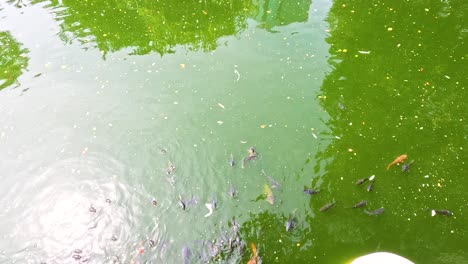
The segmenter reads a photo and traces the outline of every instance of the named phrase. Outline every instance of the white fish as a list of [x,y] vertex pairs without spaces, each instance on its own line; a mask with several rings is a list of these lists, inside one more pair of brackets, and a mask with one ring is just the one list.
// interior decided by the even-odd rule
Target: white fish
[[436,211],[434,210],[431,211],[431,216],[435,216],[436,215]]
[[238,70],[236,69],[235,68],[234,72],[237,76],[236,82],[237,80],[238,82],[240,78],[240,74]]
[[375,175],[371,175],[369,178],[369,181],[372,181],[375,177]]
[[363,54],[370,54],[370,51],[358,51],[358,53]]
[[207,217],[209,216],[213,213],[214,207],[215,206],[211,203],[205,203],[206,208],[210,211],[203,217]]
[[316,134],[314,133],[312,133],[313,136],[316,140],[318,138]]

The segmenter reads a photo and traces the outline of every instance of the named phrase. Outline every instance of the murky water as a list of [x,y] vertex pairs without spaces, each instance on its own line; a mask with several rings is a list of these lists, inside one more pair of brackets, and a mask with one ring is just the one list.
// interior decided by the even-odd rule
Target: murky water
[[[2,1],[0,9],[0,263],[185,263],[228,263],[245,263],[252,257],[251,243],[255,244],[264,263],[346,263],[360,255],[387,250],[419,263],[468,263],[466,247],[467,174],[466,75],[467,5],[464,1],[394,2],[361,3],[354,1],[134,1]],[[385,167],[404,153],[410,169],[402,171],[402,163]],[[255,148],[257,157],[242,164],[250,146]],[[358,186],[355,181],[375,175],[371,192],[368,181]],[[449,210],[454,214],[430,216],[432,209]],[[211,216],[205,203],[218,202]],[[363,208],[349,209],[361,200],[369,202]],[[321,191],[316,194],[304,194],[304,187]],[[364,214],[382,207],[383,215]],[[323,212],[320,208],[335,201],[334,206]],[[287,232],[286,221],[295,225]]]

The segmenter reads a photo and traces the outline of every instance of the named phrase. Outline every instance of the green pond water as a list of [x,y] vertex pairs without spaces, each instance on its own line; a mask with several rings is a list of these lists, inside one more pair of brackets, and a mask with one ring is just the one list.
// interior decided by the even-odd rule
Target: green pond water
[[[0,1],[0,263],[247,263],[252,255],[251,243],[255,244],[263,263],[347,263],[364,254],[386,251],[404,256],[416,263],[468,263],[467,102],[468,3],[462,0],[394,1],[221,0],[217,1],[132,0],[34,1]],[[387,165],[404,153],[408,156],[404,164],[414,161],[407,172],[402,171],[402,164]],[[357,186],[356,181],[375,174],[373,189],[367,192],[369,181]],[[257,151],[257,159],[241,164],[251,146]],[[216,198],[217,207],[209,217],[206,205]],[[433,209],[451,211],[454,215],[430,215]],[[384,214],[370,216],[364,212],[384,207]],[[286,231],[286,220],[294,218],[295,228]],[[348,208],[365,199],[368,206],[355,209]],[[315,195],[304,194],[304,187],[321,191]],[[318,209],[333,201],[335,206],[323,212]],[[232,187],[237,191],[233,198],[227,193]],[[236,164],[230,167],[231,154]],[[281,186],[276,189],[271,178]],[[167,172],[170,163],[176,168]]]

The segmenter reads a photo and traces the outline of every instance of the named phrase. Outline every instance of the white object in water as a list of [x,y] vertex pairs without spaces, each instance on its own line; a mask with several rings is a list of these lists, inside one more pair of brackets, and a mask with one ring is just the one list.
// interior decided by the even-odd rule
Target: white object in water
[[214,209],[214,205],[211,203],[205,203],[206,208],[210,211],[204,216],[206,217],[210,216],[213,212]]
[[405,258],[395,254],[387,252],[378,252],[370,254],[363,256],[362,256],[352,261],[351,264],[405,264],[414,264],[414,263]]

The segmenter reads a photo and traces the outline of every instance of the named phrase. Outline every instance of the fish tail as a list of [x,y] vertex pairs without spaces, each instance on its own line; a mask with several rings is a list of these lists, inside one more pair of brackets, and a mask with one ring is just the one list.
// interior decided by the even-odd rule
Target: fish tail
[[255,257],[257,256],[257,252],[256,245],[253,243],[251,243],[251,247],[253,254],[254,258]]

